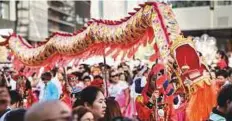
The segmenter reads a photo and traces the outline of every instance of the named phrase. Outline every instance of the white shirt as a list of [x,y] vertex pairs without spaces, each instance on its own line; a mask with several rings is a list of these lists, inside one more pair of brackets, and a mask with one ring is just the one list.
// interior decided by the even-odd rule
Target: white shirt
[[11,78],[10,81],[11,90],[16,90],[16,81]]
[[110,84],[109,88],[108,86],[109,96],[112,97],[116,97],[120,95],[122,92],[123,94],[123,91],[129,87],[127,83],[128,82],[122,81],[120,81],[116,84]]
[[42,100],[44,93],[44,89],[45,85],[43,81],[41,80],[40,80],[37,86],[37,89],[40,91],[39,96],[39,100]]
[[76,84],[76,87],[84,88],[85,87],[83,82],[78,82],[80,83]]
[[232,69],[232,55],[229,59],[229,67],[231,67]]
[[130,88],[131,91],[130,92],[131,97],[135,99],[138,95],[142,95],[138,93],[136,93],[135,88],[135,80],[138,80],[136,79],[141,78],[141,87],[145,87],[146,83],[147,83],[146,78],[145,76],[140,77],[136,76],[133,80],[133,82]]

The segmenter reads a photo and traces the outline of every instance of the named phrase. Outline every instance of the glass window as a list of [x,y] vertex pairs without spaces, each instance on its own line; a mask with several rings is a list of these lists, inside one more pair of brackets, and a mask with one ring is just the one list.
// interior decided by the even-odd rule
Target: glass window
[[232,5],[232,1],[217,1],[218,3],[218,5]]
[[0,18],[5,19],[9,19],[9,1],[1,1],[0,4]]
[[103,12],[103,1],[99,1],[99,12],[100,18],[103,18],[104,13]]
[[172,4],[172,7],[175,8],[192,7],[201,6],[209,6],[210,5],[210,1],[168,1],[168,3]]

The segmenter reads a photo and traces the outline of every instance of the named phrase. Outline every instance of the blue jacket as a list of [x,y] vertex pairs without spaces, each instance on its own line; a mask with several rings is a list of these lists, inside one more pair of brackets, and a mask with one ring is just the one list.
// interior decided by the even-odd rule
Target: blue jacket
[[227,121],[225,115],[217,110],[218,109],[214,108],[213,109],[210,115],[209,121]]
[[44,92],[43,96],[42,101],[51,100],[58,100],[59,98],[59,92],[57,88],[57,87],[53,82],[49,81],[47,84],[47,86],[46,84],[44,88]]

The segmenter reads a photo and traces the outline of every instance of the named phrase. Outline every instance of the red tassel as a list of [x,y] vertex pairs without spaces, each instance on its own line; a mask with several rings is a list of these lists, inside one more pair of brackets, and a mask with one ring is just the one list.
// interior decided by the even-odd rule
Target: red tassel
[[146,5],[153,5],[155,3],[153,2],[145,2]]
[[141,9],[139,8],[134,8],[135,11],[139,11]]
[[117,23],[114,21],[112,21],[112,25],[115,25]]
[[104,23],[105,24],[104,20],[100,19],[99,21],[100,23]]
[[108,20],[103,20],[102,19],[103,23],[108,24]]
[[152,43],[154,36],[154,32],[153,28],[150,27],[150,29],[149,27],[147,33],[148,31],[148,40],[150,41],[148,41],[150,45]]
[[127,53],[127,51],[125,51],[124,50],[123,55],[121,59],[121,61],[123,61]]
[[140,46],[138,45],[140,44],[136,45],[136,47],[135,47],[133,52],[132,55],[133,56],[134,56],[136,52],[137,52]]
[[139,4],[140,7],[145,7],[145,4]]
[[155,43],[153,47],[153,49],[156,51],[154,52],[159,52],[159,49],[156,43]]
[[148,36],[149,35],[145,34],[144,35],[141,39],[140,41],[143,42],[143,43],[144,48],[147,44],[148,40]]
[[32,45],[31,45],[25,41],[23,39],[21,36],[18,36],[19,39],[22,44],[28,48],[32,48]]
[[126,20],[130,19],[130,15],[129,17],[125,17],[125,21]]
[[138,45],[134,45],[130,50],[127,56],[129,58],[133,57],[137,51],[138,49],[140,44],[136,44]]
[[127,55],[128,58],[131,58],[133,55],[134,47],[130,49]]
[[109,20],[106,22],[110,25],[112,25],[110,20]]
[[97,19],[93,20],[98,23],[100,23],[100,20],[95,20]]
[[96,19],[95,18],[91,18],[91,20],[96,21]]
[[149,59],[151,62],[155,61],[159,56],[159,52],[156,52],[156,53],[152,55]]
[[115,61],[116,59],[119,54],[121,50],[119,48],[114,55],[112,57]]
[[124,19],[119,19],[124,22],[126,20]]
[[115,51],[115,49],[114,48],[110,48],[105,54],[107,56]]
[[132,16],[137,12],[129,12],[128,14]]
[[92,24],[94,22],[90,21],[87,23],[88,26]]
[[96,51],[95,55],[103,55],[104,51],[104,49],[102,45],[103,44],[99,44],[96,48]]

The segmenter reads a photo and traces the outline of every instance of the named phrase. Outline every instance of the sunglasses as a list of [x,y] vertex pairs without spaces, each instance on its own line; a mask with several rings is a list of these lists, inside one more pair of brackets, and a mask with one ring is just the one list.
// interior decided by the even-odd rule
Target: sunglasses
[[115,75],[111,75],[111,77],[116,77],[120,75],[117,74]]
[[74,80],[78,80],[78,77],[71,77],[73,78],[69,78],[69,80],[76,81]]

